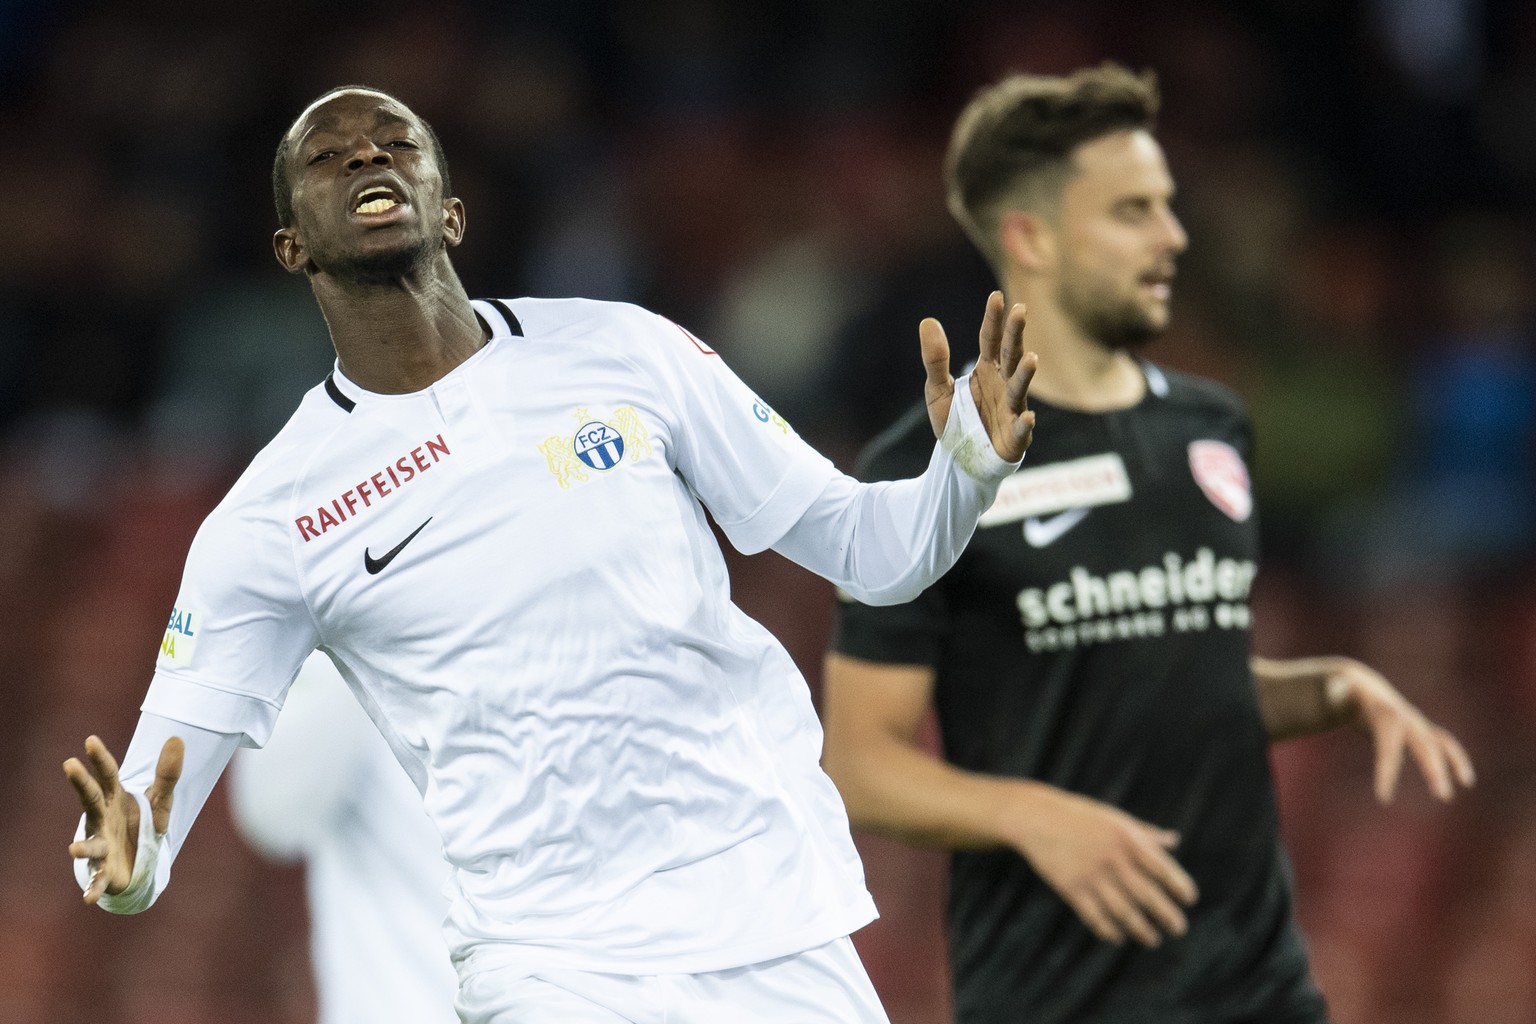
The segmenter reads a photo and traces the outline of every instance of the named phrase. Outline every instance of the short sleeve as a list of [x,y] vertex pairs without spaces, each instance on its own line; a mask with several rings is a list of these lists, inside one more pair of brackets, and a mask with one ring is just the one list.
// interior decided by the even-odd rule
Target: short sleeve
[[948,631],[947,605],[941,580],[908,603],[886,606],[870,606],[839,594],[832,646],[835,651],[862,660],[886,664],[937,666]]
[[141,710],[213,731],[242,735],[244,745],[261,746],[266,742],[288,689],[301,664],[318,643],[314,623],[301,592],[289,539],[276,521],[233,500],[234,492],[201,526],[189,552],[180,589],[162,638],[154,676]]
[[[907,603],[878,606],[864,604],[840,592],[837,599],[831,648],[839,653],[867,661],[886,664],[937,666],[950,629],[944,578]],[[904,417],[890,431],[875,440],[861,457],[855,474],[862,480],[904,479],[921,471],[932,443],[926,410],[918,408]]]
[[675,468],[739,551],[750,554],[768,549],[801,517],[839,471],[795,433],[788,423],[729,370],[719,355],[685,329],[659,316],[647,315],[653,331],[643,356],[655,372],[676,447]]

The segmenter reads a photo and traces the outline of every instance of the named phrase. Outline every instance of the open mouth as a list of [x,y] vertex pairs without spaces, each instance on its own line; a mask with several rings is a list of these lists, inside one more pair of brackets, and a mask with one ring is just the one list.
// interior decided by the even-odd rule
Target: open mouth
[[393,190],[386,186],[373,186],[363,190],[355,199],[354,212],[360,214],[381,214],[402,205]]
[[1171,293],[1171,287],[1175,275],[1170,269],[1158,269],[1141,276],[1139,281],[1142,286],[1153,290],[1155,294],[1165,296]]

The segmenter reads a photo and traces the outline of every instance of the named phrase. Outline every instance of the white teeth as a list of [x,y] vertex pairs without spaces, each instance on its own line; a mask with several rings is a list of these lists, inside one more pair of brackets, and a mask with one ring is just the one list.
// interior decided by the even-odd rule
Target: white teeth
[[358,195],[354,212],[363,213],[379,213],[384,212],[398,204],[390,188],[383,186],[375,186],[366,189]]

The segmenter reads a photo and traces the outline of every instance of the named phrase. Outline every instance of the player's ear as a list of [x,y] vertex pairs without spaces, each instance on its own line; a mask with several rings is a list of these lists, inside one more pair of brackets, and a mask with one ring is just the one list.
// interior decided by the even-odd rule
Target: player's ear
[[274,253],[279,264],[290,273],[299,273],[306,269],[308,262],[307,251],[296,229],[292,228],[282,228],[275,233],[273,239]]
[[1056,258],[1056,240],[1054,230],[1048,221],[1038,214],[1023,210],[1008,210],[1001,215],[998,228],[1000,249],[1007,260],[1027,270],[1036,271],[1047,270],[1054,266]]
[[445,243],[449,246],[457,246],[462,241],[466,223],[465,206],[459,198],[448,198],[443,201],[443,236]]

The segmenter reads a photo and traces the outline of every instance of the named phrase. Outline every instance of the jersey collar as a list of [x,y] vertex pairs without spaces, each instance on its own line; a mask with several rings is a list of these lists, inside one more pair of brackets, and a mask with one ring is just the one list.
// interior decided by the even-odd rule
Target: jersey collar
[[[477,360],[494,346],[511,338],[523,336],[522,325],[508,304],[500,299],[483,300],[475,299],[471,304],[480,323],[491,333],[485,345],[451,372],[450,377]],[[323,383],[327,396],[345,412],[351,413],[362,399],[404,398],[410,395],[378,395],[363,388],[348,379],[341,369],[338,360]]]

